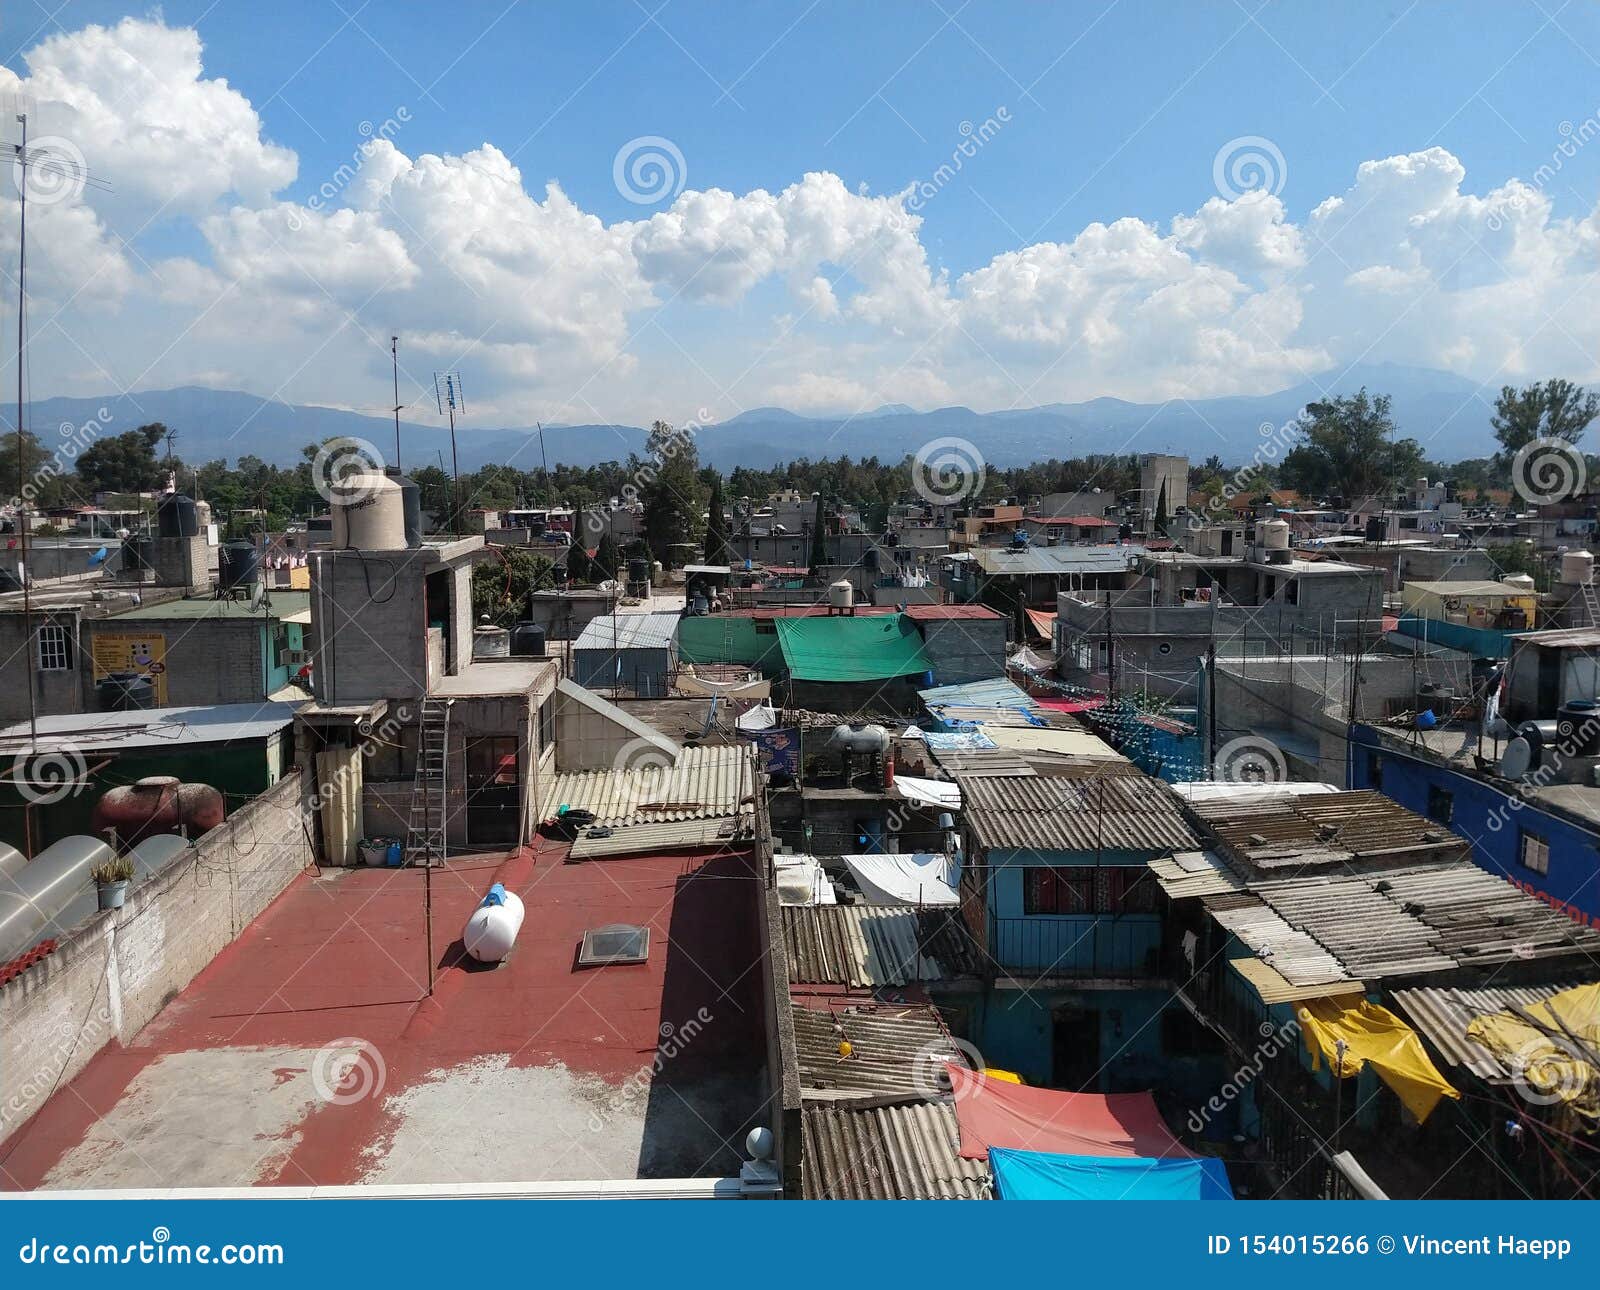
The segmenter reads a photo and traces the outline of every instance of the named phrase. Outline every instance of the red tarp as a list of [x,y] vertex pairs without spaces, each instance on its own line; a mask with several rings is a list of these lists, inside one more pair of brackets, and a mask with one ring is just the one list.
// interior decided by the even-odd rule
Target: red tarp
[[1041,640],[1049,641],[1053,639],[1054,625],[1057,616],[1055,612],[1026,609],[1025,613],[1030,625]]
[[1036,698],[1035,702],[1039,707],[1054,711],[1073,713],[1088,711],[1104,706],[1108,700],[1103,695],[1078,699],[1064,699]]
[[1197,1158],[1173,1137],[1165,1125],[1150,1093],[1113,1094],[1071,1093],[988,1079],[964,1067],[950,1064],[949,1069],[960,1133],[960,1157],[985,1160],[991,1147],[1078,1156],[1185,1159]]

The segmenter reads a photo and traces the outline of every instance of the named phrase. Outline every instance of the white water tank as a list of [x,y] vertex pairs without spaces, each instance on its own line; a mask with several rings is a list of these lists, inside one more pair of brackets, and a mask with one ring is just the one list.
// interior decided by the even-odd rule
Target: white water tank
[[1586,550],[1570,550],[1561,557],[1560,580],[1563,584],[1582,585],[1592,581],[1594,568],[1594,556]]
[[406,543],[402,489],[398,483],[380,471],[364,471],[348,473],[330,486],[332,544],[335,549],[352,549],[368,551],[404,550]]
[[469,955],[479,962],[500,962],[510,953],[524,920],[525,912],[523,903],[516,894],[507,891],[497,882],[469,918],[462,934],[463,945]]
[[1289,549],[1290,541],[1290,527],[1287,522],[1280,520],[1266,520],[1261,525],[1261,541],[1267,551],[1281,551]]
[[853,607],[854,587],[849,581],[842,579],[831,584],[828,589],[829,601],[830,606],[835,609],[849,609]]
[[1535,589],[1534,579],[1529,574],[1512,574],[1501,579],[1502,585],[1519,592],[1533,593]]

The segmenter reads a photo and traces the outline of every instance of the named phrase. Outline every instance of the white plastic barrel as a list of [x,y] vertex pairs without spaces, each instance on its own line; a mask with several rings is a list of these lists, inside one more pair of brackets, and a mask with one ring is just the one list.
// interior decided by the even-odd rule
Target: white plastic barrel
[[523,922],[525,913],[523,902],[516,894],[507,891],[497,882],[468,919],[461,937],[467,953],[479,962],[500,962],[510,953]]

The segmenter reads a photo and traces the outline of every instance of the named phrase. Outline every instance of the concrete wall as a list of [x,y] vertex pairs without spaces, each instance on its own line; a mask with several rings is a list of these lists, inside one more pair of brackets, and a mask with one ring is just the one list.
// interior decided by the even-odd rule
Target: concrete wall
[[165,643],[166,706],[198,706],[262,701],[267,691],[267,634],[276,623],[252,618],[225,618],[123,619],[114,617],[83,622],[81,630],[82,648],[79,671],[83,690],[81,711],[98,711],[92,664],[93,640],[98,636],[161,636]]
[[958,684],[1004,676],[1008,625],[1004,618],[988,619],[959,619],[926,621],[920,624],[924,639],[926,653],[931,663],[936,685]]
[[0,1142],[10,1135],[111,1040],[127,1043],[314,860],[301,823],[299,776],[292,774],[198,841],[198,856],[180,859],[154,880],[134,887],[123,910],[102,912],[61,940],[55,952],[0,988]]

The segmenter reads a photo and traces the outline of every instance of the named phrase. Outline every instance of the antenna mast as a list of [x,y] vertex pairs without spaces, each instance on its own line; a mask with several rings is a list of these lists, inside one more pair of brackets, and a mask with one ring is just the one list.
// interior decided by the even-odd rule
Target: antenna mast
[[391,336],[391,350],[394,388],[395,452],[394,466],[398,472],[401,466],[400,414],[401,408],[398,395],[398,361],[397,352],[398,336]]
[[440,406],[440,413],[448,413],[452,456],[451,468],[452,482],[452,510],[451,533],[458,533],[463,520],[460,508],[459,483],[459,469],[455,423],[458,404],[465,413],[464,397],[459,371],[435,372],[436,399]]

